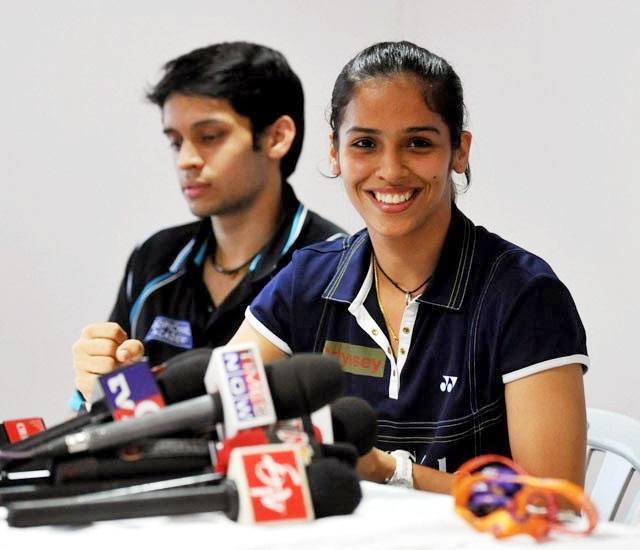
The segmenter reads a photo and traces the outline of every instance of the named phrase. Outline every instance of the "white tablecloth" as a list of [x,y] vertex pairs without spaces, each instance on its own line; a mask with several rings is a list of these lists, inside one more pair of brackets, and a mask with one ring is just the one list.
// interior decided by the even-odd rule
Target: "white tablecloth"
[[4,550],[23,548],[55,549],[88,548],[92,550],[122,548],[140,548],[182,550],[200,548],[221,550],[232,549],[286,549],[299,550],[345,548],[350,550],[455,549],[544,549],[587,550],[591,549],[614,550],[640,550],[640,528],[611,523],[602,523],[590,537],[563,536],[555,535],[541,547],[529,536],[519,536],[498,542],[489,534],[477,532],[454,512],[452,497],[366,483],[362,483],[364,498],[354,515],[327,518],[309,523],[263,526],[238,525],[218,513],[99,522],[89,526],[71,527],[10,528],[5,521],[0,521],[0,547]]

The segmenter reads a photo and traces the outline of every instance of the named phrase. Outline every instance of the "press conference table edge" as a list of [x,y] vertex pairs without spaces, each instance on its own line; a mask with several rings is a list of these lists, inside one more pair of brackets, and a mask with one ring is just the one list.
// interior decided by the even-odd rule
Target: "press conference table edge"
[[[363,500],[354,515],[325,518],[311,523],[298,523],[258,526],[236,524],[220,513],[208,513],[171,517],[161,517],[101,522],[85,526],[17,528],[10,527],[4,520],[0,522],[0,542],[3,548],[11,548],[10,544],[37,544],[46,549],[69,548],[69,544],[88,544],[92,549],[109,548],[125,543],[133,547],[138,544],[152,545],[154,549],[170,548],[174,550],[187,542],[225,543],[230,548],[246,549],[287,548],[298,550],[337,548],[363,549],[434,548],[440,550],[451,548],[471,547],[475,549],[496,548],[497,541],[489,534],[477,532],[455,513],[452,497],[362,482]],[[553,535],[544,545],[544,549],[561,548],[566,550],[605,549],[629,549],[640,548],[640,527],[602,521],[591,536],[579,537],[564,535]],[[529,536],[519,536],[499,542],[506,549],[534,548],[535,542]]]

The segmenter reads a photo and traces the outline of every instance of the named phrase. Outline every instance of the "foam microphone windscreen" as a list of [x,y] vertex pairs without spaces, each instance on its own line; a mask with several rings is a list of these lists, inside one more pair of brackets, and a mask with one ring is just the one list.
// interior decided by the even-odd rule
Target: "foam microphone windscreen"
[[[12,459],[32,458],[39,456],[62,456],[84,452],[94,452],[124,444],[142,438],[176,433],[182,430],[195,430],[210,429],[225,418],[220,393],[210,395],[205,395],[173,404],[154,413],[120,422],[97,426],[52,441],[29,451],[27,455],[4,455]],[[298,356],[282,362],[282,366],[266,365],[265,370],[276,414],[279,419],[288,419],[307,415],[339,397],[343,392],[345,383],[344,374],[336,361],[319,355]]]
[[[314,411],[344,394],[346,383],[344,374],[337,360],[318,354],[297,354],[289,358],[279,360],[270,365],[266,373],[272,395],[280,397],[280,401],[276,406],[279,418],[291,418],[301,415],[300,411]],[[204,376],[209,365],[212,349],[202,348],[185,352],[174,357],[167,361],[165,369],[156,380],[168,403],[175,403],[205,394]],[[278,376],[282,367],[286,367],[286,375]]]
[[320,444],[321,454],[322,457],[328,457],[335,458],[348,465],[354,468],[357,466],[359,456],[355,446],[349,443],[337,442],[338,443],[326,444]]
[[362,495],[359,479],[354,469],[335,458],[323,458],[311,463],[307,468],[307,474],[314,512],[316,518],[351,514],[361,501]]
[[377,416],[373,408],[363,399],[351,396],[346,396],[338,399],[330,405],[334,437],[334,441],[350,443],[356,447],[359,456],[363,456],[374,447],[376,440]]
[[[108,520],[166,515],[178,515],[220,510],[233,520],[239,519],[239,509],[242,505],[239,492],[248,490],[228,479],[217,486],[204,486],[182,487],[145,493],[130,493],[125,489],[115,495],[107,494],[89,495],[8,503],[6,519],[9,526],[24,527],[43,525],[69,525]],[[359,481],[353,469],[333,458],[322,458],[308,465],[306,475],[316,518],[349,514],[355,510],[362,498]],[[262,521],[248,516],[247,521],[254,524]],[[285,514],[281,520],[290,518]]]
[[[318,354],[296,354],[289,358],[273,362],[267,372],[267,376],[272,395],[281,397],[280,403],[276,407],[279,419],[293,418],[301,415],[300,411],[312,412],[343,395],[346,387],[346,379],[340,365],[335,359]],[[276,378],[274,374],[284,370],[287,369],[287,374]],[[290,397],[285,401],[284,396]]]
[[165,363],[165,369],[156,377],[156,382],[164,395],[167,403],[175,403],[203,395],[207,393],[204,383],[204,376],[210,360],[212,350],[208,348],[200,348],[184,352],[173,357]]

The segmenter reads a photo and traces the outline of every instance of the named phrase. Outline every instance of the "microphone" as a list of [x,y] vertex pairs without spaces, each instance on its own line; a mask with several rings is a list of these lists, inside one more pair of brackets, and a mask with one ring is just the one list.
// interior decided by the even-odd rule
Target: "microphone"
[[[52,460],[47,458],[40,458],[31,461],[27,464],[21,464],[18,468],[14,468],[12,472],[7,472],[2,469],[3,463],[0,458],[0,487],[22,483],[26,480],[35,483],[41,483],[49,478],[53,467]],[[45,425],[42,419],[38,417],[27,418],[8,420],[0,423],[0,449],[6,446],[18,445],[37,435],[45,430]]]
[[355,396],[344,396],[334,401],[330,406],[332,423],[334,435],[334,441],[350,443],[355,446],[359,456],[363,456],[375,446],[377,426],[377,414],[368,402]]
[[[94,459],[95,465],[88,459],[81,463],[55,464],[45,457],[25,461],[0,470],[0,486],[32,483],[38,483],[44,491],[44,484],[58,483],[62,472],[72,472],[87,479],[94,469],[97,477],[109,471],[117,472],[137,471],[142,469],[151,473],[160,468],[164,471],[176,464],[176,471],[184,472],[194,468],[197,462],[202,463],[204,458],[186,458],[181,455],[183,445],[179,444],[174,450],[175,459],[160,461],[156,459],[130,462],[113,458],[101,457]],[[158,387],[167,404],[175,403],[205,392],[203,380],[205,368],[212,350],[198,349],[178,355],[166,362],[155,381],[157,388],[148,390],[146,394],[157,393]],[[2,430],[0,430],[0,468],[4,461],[26,459],[31,455],[16,456],[14,452],[27,451],[86,427],[101,424],[112,417],[105,397],[95,400],[90,411],[69,420],[7,447],[2,447]],[[135,378],[128,376],[126,381],[129,388],[135,390],[132,395],[141,394],[137,390],[140,386]],[[122,368],[119,372],[130,373],[135,365]],[[27,431],[32,432],[30,423]]]
[[211,455],[210,442],[205,439],[179,438],[164,438],[162,439],[146,439],[117,450],[117,453],[102,453],[64,460],[57,463],[54,470],[54,483],[59,484],[82,481],[110,480],[116,478],[127,478],[153,475],[187,473],[211,468]]
[[[52,471],[53,487],[29,486],[22,488],[0,489],[0,501],[28,500],[75,495],[108,488],[109,483],[114,486],[136,485],[145,481],[137,476],[182,475],[211,464],[208,449],[209,441],[188,439],[145,440],[135,446],[138,451],[135,457],[116,458],[87,456],[58,463]],[[323,443],[319,447],[317,456],[336,458],[349,465],[355,466],[358,457],[367,453],[375,444],[376,414],[368,402],[356,397],[340,397],[329,406],[334,444]],[[293,430],[284,422],[268,428],[257,428],[241,431],[232,438],[226,438],[217,454],[215,471],[222,474],[226,473],[231,452],[234,448],[281,442],[290,443],[297,440],[303,443],[308,442],[308,435],[297,428]]]
[[8,444],[13,444],[26,439],[45,430],[45,425],[43,419],[35,416],[30,418],[26,418],[7,420],[0,424],[0,446]]
[[17,485],[0,489],[0,507],[5,506],[10,502],[38,500],[83,495],[90,493],[92,496],[103,495],[120,496],[126,494],[149,492],[173,487],[192,486],[207,484],[219,483],[224,477],[209,470],[204,473],[196,473],[185,476],[185,473],[159,474],[149,476],[130,478],[92,481],[77,481],[61,485],[46,486],[38,485]]
[[352,396],[338,398],[330,407],[334,443],[321,445],[322,455],[326,457],[333,457],[353,467],[357,464],[358,457],[365,455],[372,449],[376,441],[377,415],[373,408],[363,399]]
[[8,494],[20,493],[19,486],[32,487],[26,491],[31,495],[29,499],[49,497],[55,493],[54,488],[64,494],[64,487],[76,487],[66,494],[79,494],[84,491],[76,489],[85,485],[85,492],[90,492],[92,484],[98,485],[103,481],[133,484],[144,482],[148,478],[164,478],[172,476],[185,475],[211,470],[212,463],[210,441],[203,439],[182,438],[147,439],[107,452],[102,452],[95,455],[78,455],[62,460],[43,457],[33,459],[3,472],[4,477],[0,482],[0,507],[2,502],[4,491]]
[[[202,349],[197,349],[177,355],[166,362],[164,370],[157,376],[156,383],[167,404],[173,404],[198,395],[206,394],[203,381],[204,371],[212,350]],[[112,418],[106,399],[103,397],[94,401],[90,411],[75,417],[6,447],[0,445],[0,449],[14,451],[25,451],[68,434],[74,433],[87,426],[100,424]]]
[[[126,489],[118,490],[121,494],[115,497],[100,495],[85,495],[73,497],[7,503],[7,521],[10,526],[17,527],[80,524],[97,521],[158,516],[168,516],[208,512],[224,512],[230,519],[244,523],[268,523],[312,518],[292,505],[297,495],[290,478],[283,485],[254,487],[246,487],[250,472],[245,470],[236,474],[235,481],[228,478],[219,485],[181,488],[136,494],[128,494]],[[309,494],[315,518],[352,513],[360,502],[362,495],[358,479],[353,469],[332,458],[324,458],[310,464],[303,475],[309,481],[303,480],[301,491]],[[266,448],[254,447],[251,452],[259,448],[263,455],[271,456]],[[271,513],[265,515],[260,508],[266,503]],[[276,473],[275,481],[279,484],[283,478]]]
[[175,403],[203,395],[207,393],[204,383],[204,377],[213,351],[209,348],[199,348],[181,353],[170,359],[164,364],[164,368],[156,380],[168,403]]
[[[339,398],[329,405],[333,435],[333,444],[322,444],[319,449],[324,457],[329,456],[339,459],[355,467],[358,456],[362,456],[371,450],[375,444],[376,438],[377,415],[374,410],[366,401],[357,397],[348,396]],[[215,467],[215,472],[226,473],[231,453],[235,448],[272,443],[294,443],[305,444],[309,443],[309,436],[293,423],[293,428],[289,427],[285,421],[269,428],[255,428],[240,431],[234,436],[223,441],[221,447],[218,451]]]
[[[174,433],[184,429],[195,430],[210,429],[225,418],[220,393],[193,398],[164,408],[152,414],[117,423],[95,426],[50,442],[31,450],[23,456],[0,452],[0,457],[20,459],[38,456],[60,456],[87,451],[92,452],[126,443],[141,438]],[[271,391],[277,418],[286,419],[307,414],[340,396],[344,392],[345,378],[340,366],[335,360],[320,355],[302,354],[265,366],[266,376]]]

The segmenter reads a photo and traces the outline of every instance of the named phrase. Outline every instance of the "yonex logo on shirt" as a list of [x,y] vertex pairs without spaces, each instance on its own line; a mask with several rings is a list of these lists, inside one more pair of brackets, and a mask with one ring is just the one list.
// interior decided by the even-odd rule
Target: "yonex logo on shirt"
[[444,380],[445,381],[441,382],[440,387],[441,392],[451,392],[457,381],[458,377],[450,376],[443,376]]

